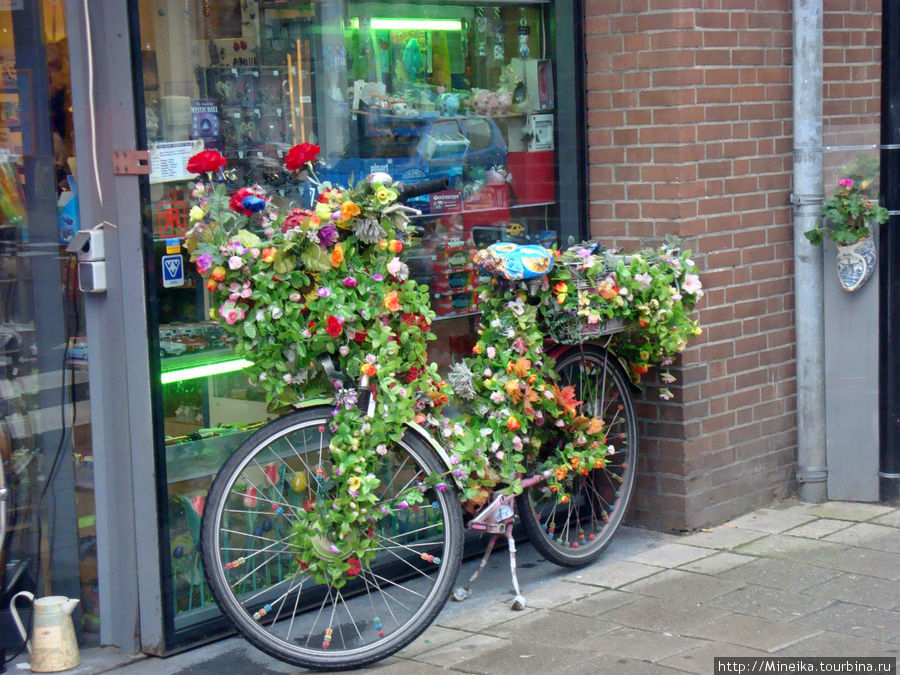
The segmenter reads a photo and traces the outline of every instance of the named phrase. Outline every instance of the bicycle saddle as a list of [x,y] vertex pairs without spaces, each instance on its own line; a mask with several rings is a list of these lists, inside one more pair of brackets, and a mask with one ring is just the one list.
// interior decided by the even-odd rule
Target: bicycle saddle
[[497,242],[484,249],[478,251],[473,258],[474,262],[487,274],[511,281],[525,280],[541,276],[550,272],[553,265],[553,258],[550,250],[538,245],[522,245],[504,242]]

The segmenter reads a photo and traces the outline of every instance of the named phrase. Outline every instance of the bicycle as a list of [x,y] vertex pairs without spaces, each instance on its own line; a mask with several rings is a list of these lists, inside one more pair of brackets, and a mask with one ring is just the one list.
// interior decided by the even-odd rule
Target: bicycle
[[[582,316],[586,310],[561,314],[569,281],[558,280],[548,292],[552,259],[540,263],[534,280],[527,282],[508,273],[507,264],[484,266],[507,280],[492,282],[496,293],[484,296],[514,309],[505,328],[498,312],[481,319],[487,337],[499,328],[520,357],[506,368],[511,377],[494,378],[489,367],[474,381],[462,366],[465,396],[482,386],[498,402],[500,419],[508,413],[509,436],[497,428],[498,411],[482,410],[478,431],[438,418],[437,410],[447,400],[443,382],[433,382],[433,368],[411,366],[402,381],[395,372],[380,372],[373,354],[357,355],[343,344],[339,356],[320,352],[300,374],[306,383],[310,370],[334,385],[335,394],[293,403],[293,411],[261,427],[239,446],[217,474],[208,495],[201,525],[201,560],[214,600],[240,633],[263,652],[294,665],[329,670],[363,667],[401,650],[428,628],[451,594],[456,600],[465,600],[499,537],[506,537],[510,552],[515,610],[525,607],[515,572],[514,522],[517,518],[541,555],[559,565],[578,567],[597,559],[621,524],[634,490],[637,438],[631,379],[616,356],[607,349],[622,323],[593,321],[588,326]],[[343,280],[351,291],[344,301],[366,297],[384,277],[374,269],[394,269],[397,285],[385,287],[384,308],[375,320],[363,310],[367,330],[352,329],[348,344],[360,336],[382,359],[412,353],[413,363],[423,363],[421,348],[430,321],[426,315],[399,314],[400,300],[415,305],[416,293],[427,292],[402,279],[404,272],[380,241],[366,242],[357,219],[392,214],[389,222],[401,232],[393,205],[401,196],[390,192],[390,177],[372,178],[348,199],[346,193],[324,190],[326,206],[315,212],[345,223],[358,240],[346,239],[368,255],[365,279]],[[220,313],[229,325],[256,310],[257,324],[241,333],[252,348],[263,350],[268,343],[259,336],[269,326],[255,306],[239,307],[241,284],[227,286]],[[477,572],[461,587],[453,589],[463,553],[464,528],[493,535]],[[551,292],[558,302],[546,316],[553,334],[574,344],[543,344],[528,298]],[[281,250],[295,249],[297,230],[326,236],[318,216],[296,214]],[[286,294],[287,272],[269,271],[263,276],[267,292]],[[244,255],[251,247],[215,240],[208,251]],[[346,339],[345,324],[328,314],[327,331]],[[595,285],[596,279],[572,280],[572,271],[560,267],[560,278]],[[302,331],[313,346],[321,338],[308,328]],[[278,393],[285,393],[281,384],[259,378]],[[489,352],[501,343],[483,345],[484,335],[476,347]],[[374,436],[387,442],[360,447]],[[400,428],[393,428],[387,420],[396,414]],[[343,270],[343,247],[335,267]],[[546,420],[537,408],[555,412]],[[528,426],[528,436],[510,433]],[[258,206],[248,195],[240,204]],[[453,438],[449,451],[440,439]],[[402,382],[421,388],[407,392]],[[522,253],[514,246],[500,253]],[[277,263],[277,250],[266,265]],[[360,374],[351,381],[346,370]]]

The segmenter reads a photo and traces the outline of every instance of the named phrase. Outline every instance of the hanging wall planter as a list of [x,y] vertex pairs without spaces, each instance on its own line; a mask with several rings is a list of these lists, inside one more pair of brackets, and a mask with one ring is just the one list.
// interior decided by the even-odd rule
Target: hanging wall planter
[[836,265],[841,286],[845,291],[853,292],[863,287],[871,277],[876,264],[876,253],[872,230],[873,223],[882,224],[888,220],[888,211],[878,204],[877,198],[871,197],[866,193],[878,188],[872,179],[862,179],[857,183],[851,178],[844,178],[837,181],[839,188],[831,197],[823,202],[824,225],[816,227],[804,233],[813,245],[822,244],[825,231],[836,244]]
[[873,237],[869,236],[851,244],[838,244],[836,256],[837,271],[841,286],[845,291],[852,292],[862,288],[871,277],[876,264],[876,250]]

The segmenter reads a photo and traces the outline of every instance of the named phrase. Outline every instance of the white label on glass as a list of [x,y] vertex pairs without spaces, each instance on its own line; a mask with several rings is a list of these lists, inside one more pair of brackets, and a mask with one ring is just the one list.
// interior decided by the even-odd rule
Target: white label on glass
[[199,140],[162,143],[149,143],[150,167],[150,183],[157,183],[181,180],[188,180],[196,175],[187,171],[187,163],[189,158],[203,149],[203,141]]

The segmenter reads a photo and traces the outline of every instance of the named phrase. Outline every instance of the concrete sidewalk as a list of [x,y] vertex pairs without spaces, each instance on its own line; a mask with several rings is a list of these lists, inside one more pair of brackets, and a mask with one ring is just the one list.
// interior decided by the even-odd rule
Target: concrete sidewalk
[[[397,655],[365,670],[385,674],[431,673],[439,669],[468,673],[587,673],[646,674],[680,672],[713,673],[713,656],[900,656],[900,509],[892,506],[838,502],[810,506],[789,500],[749,514],[716,528],[682,537],[626,527],[618,534],[601,560],[581,570],[563,570],[541,560],[527,543],[520,550],[521,581],[528,605],[523,612],[511,612],[507,556],[504,550],[492,556],[489,573],[475,586],[476,596],[463,603],[449,603],[436,622],[417,641]],[[122,674],[297,672],[291,667],[268,658],[236,637],[165,659],[148,658],[116,666],[114,650],[84,650],[84,665],[73,673],[97,673],[113,668]],[[460,575],[467,575],[473,563],[469,562]]]

